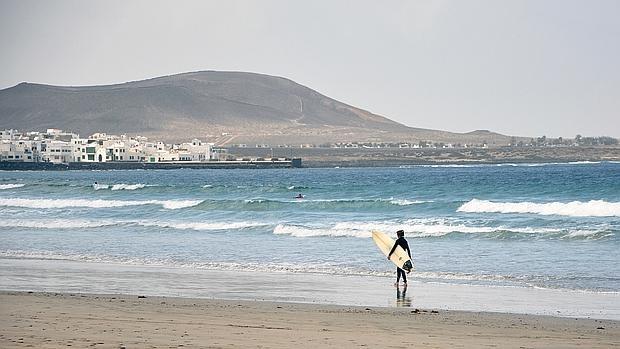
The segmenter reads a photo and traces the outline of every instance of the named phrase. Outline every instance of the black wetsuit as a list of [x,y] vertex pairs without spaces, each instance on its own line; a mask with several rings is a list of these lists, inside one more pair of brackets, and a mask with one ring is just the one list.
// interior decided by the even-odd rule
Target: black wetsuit
[[[410,259],[412,257],[411,256],[408,243],[405,239],[404,237],[399,237],[396,241],[389,254],[388,257],[392,255],[392,254],[398,246],[401,246],[408,254]],[[406,274],[404,270],[400,268],[397,267],[397,284],[400,280],[402,274],[403,282],[407,284]]]

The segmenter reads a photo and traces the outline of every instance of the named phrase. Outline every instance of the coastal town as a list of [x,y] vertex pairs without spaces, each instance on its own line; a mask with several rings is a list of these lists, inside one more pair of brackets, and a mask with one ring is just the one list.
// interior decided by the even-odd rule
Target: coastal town
[[310,145],[231,144],[225,147],[199,139],[173,144],[152,140],[142,136],[115,135],[99,132],[84,138],[76,133],[52,128],[45,131],[31,131],[23,132],[12,129],[0,130],[0,161],[2,169],[65,169],[67,165],[72,169],[128,169],[137,168],[224,167],[301,167],[301,157],[307,166],[317,167],[346,166],[385,166],[421,163],[489,163],[523,162],[617,161],[620,157],[617,139],[609,137],[585,137],[578,135],[573,139],[538,137],[525,142],[516,139],[506,146],[493,146],[486,143],[466,145],[426,141],[413,142],[371,143],[358,142]]
[[87,163],[104,162],[148,162],[152,163],[185,161],[192,162],[217,161],[224,157],[225,151],[224,149],[214,147],[212,143],[206,143],[194,138],[191,142],[176,144],[166,144],[162,142],[152,142],[142,136],[129,137],[125,135],[109,135],[105,133],[96,133],[86,138],[71,132],[66,132],[59,129],[48,129],[44,132],[35,131],[22,133],[15,130],[6,130],[0,131],[0,161],[66,163],[83,162]]

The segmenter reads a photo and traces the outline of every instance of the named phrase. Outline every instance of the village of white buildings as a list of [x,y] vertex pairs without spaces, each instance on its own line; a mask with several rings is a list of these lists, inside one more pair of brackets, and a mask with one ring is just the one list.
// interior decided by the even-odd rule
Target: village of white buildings
[[138,136],[134,137],[111,135],[104,133],[96,133],[86,138],[82,138],[77,134],[56,129],[47,129],[46,132],[28,132],[22,133],[15,130],[6,130],[0,131],[0,161],[33,162],[66,163],[83,162],[149,162],[153,163],[162,162],[177,162],[181,161],[192,162],[216,161],[224,156],[226,150],[214,147],[213,143],[206,143],[194,138],[191,142],[176,144],[166,144],[162,142],[151,142],[145,137]]
[[[258,144],[254,145],[240,144],[230,144],[228,148],[217,147],[212,143],[204,142],[199,139],[194,139],[189,142],[170,145],[160,141],[152,141],[142,136],[113,135],[104,133],[96,133],[86,138],[82,138],[78,134],[57,129],[48,129],[44,132],[35,131],[23,132],[11,129],[0,130],[0,162],[39,162],[56,164],[117,162],[128,163],[134,162],[149,163],[186,163],[215,162],[223,160],[244,162],[253,161],[265,161],[264,158],[251,159],[247,158],[236,159],[228,153],[228,149],[249,148],[272,148],[271,156],[267,161],[288,161],[290,158],[273,158],[273,148],[342,148],[346,149],[385,148],[443,149],[450,148],[488,148],[486,140],[480,144],[456,144],[428,141],[391,143],[379,142],[349,142],[324,144],[278,145]],[[573,139],[538,137],[525,142],[512,137],[508,147],[618,146],[619,140],[611,137],[583,137],[578,135]]]

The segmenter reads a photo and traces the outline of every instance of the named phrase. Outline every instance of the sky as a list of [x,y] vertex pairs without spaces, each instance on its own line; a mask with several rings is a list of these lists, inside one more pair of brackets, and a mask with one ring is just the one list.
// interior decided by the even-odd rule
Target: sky
[[185,72],[205,70],[246,71],[286,77],[336,99],[411,126],[460,132],[486,129],[506,134],[522,136],[573,137],[577,134],[593,136],[605,135],[620,137],[620,3],[616,0],[458,0],[362,1],[316,0],[136,1],[0,0],[0,90],[24,82],[77,86],[111,84]]

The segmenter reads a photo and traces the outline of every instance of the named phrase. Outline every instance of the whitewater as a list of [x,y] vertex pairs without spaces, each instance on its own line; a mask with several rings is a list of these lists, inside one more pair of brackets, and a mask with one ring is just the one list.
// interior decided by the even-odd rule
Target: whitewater
[[[371,230],[381,230],[393,235],[396,230],[404,229],[417,269],[411,277],[422,282],[471,285],[485,287],[512,287],[552,289],[599,293],[620,292],[620,187],[620,163],[581,162],[566,164],[436,165],[370,168],[227,170],[0,172],[0,259],[7,261],[61,263],[77,263],[87,268],[96,264],[161,267],[184,273],[196,270],[210,270],[368,277],[384,278],[389,284],[395,270],[372,243]],[[300,192],[305,199],[295,198]]]

